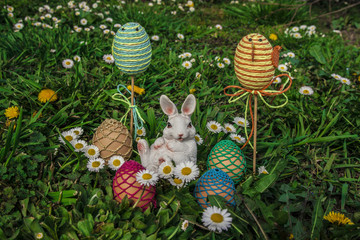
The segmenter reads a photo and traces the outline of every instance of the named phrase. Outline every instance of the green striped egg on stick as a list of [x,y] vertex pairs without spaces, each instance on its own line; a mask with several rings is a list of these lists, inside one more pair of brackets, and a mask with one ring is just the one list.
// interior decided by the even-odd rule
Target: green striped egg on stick
[[[122,26],[117,32],[114,38],[112,46],[112,51],[115,61],[116,66],[124,73],[131,75],[131,104],[134,105],[134,75],[142,73],[146,71],[150,64],[151,60],[152,52],[150,40],[148,35],[143,27],[138,23],[133,22],[129,22]],[[133,129],[133,108],[131,108],[130,131],[132,135]]]

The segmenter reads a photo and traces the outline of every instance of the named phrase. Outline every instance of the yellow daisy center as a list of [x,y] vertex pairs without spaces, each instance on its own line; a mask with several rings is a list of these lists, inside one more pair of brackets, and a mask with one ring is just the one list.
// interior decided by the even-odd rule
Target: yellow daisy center
[[119,166],[121,162],[119,159],[115,159],[113,162],[114,167],[115,166]]
[[188,65],[189,67],[189,63],[185,63],[186,68]]
[[189,224],[188,222],[185,222],[183,226],[185,228],[187,228]]
[[201,139],[197,136],[195,136],[195,139],[198,143],[200,140]]
[[211,220],[216,223],[220,223],[223,222],[224,218],[221,214],[217,213],[213,213],[211,216]]
[[145,180],[149,180],[152,179],[152,175],[148,173],[144,173],[146,174],[143,174],[142,178]]
[[68,60],[66,63],[66,65],[70,65],[71,64]]
[[191,174],[192,173],[192,169],[188,167],[184,167],[181,171],[182,175],[186,175],[186,176]]
[[80,149],[84,147],[85,146],[81,143],[76,143],[75,146],[76,149]]
[[96,168],[100,166],[100,162],[99,161],[96,161],[92,162],[92,167],[95,168]]
[[240,121],[238,121],[239,126],[240,125],[244,125],[244,122]]
[[264,170],[263,169],[262,174],[268,174],[268,172]]
[[70,135],[66,136],[65,135],[65,139],[70,142],[71,141],[73,140],[73,137]]
[[138,129],[137,132],[138,135],[142,135],[143,133],[142,129]]
[[81,134],[80,133],[80,131],[76,130],[73,132],[77,135]]
[[165,174],[169,174],[171,172],[172,168],[169,166],[165,166],[163,169],[163,173]]
[[233,130],[229,127],[226,127],[226,130],[230,132],[231,131]]
[[182,184],[183,181],[181,179],[175,178],[173,179],[176,184]]
[[216,130],[218,129],[218,126],[214,124],[210,126],[211,129]]
[[309,94],[309,90],[306,89],[304,90],[303,91],[304,94]]
[[111,57],[107,57],[107,60],[111,60]]
[[240,141],[241,139],[239,137],[235,137],[233,138]]
[[88,154],[92,156],[96,154],[96,153],[95,149],[89,149],[88,152]]

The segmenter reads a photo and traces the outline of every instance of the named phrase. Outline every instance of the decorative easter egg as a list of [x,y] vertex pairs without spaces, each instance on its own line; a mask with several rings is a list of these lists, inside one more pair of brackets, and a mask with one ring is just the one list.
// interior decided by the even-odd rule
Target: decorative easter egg
[[240,181],[243,175],[246,171],[246,163],[244,155],[241,150],[233,141],[227,140],[222,140],[215,145],[212,149],[208,157],[207,165],[208,169],[218,168],[227,173],[232,180],[236,183]]
[[155,194],[156,190],[154,186],[149,186],[145,187],[136,181],[136,173],[140,171],[146,169],[142,165],[133,160],[125,162],[117,171],[113,180],[113,185],[114,199],[120,203],[126,195],[130,201],[131,199],[132,205],[138,201],[137,206],[142,208],[144,212],[148,208],[151,203],[156,207],[156,203]]
[[202,175],[196,184],[194,194],[195,197],[200,206],[204,209],[212,205],[206,200],[209,195],[218,195],[224,197],[229,205],[235,206],[235,201],[234,197],[235,189],[235,185],[231,178],[224,172],[221,169],[215,168],[207,171]]
[[255,90],[262,89],[267,86],[274,77],[275,69],[278,65],[279,60],[279,56],[281,47],[279,46],[272,47],[268,40],[262,35],[257,33],[253,33],[245,36],[241,40],[237,46],[234,60],[235,72],[240,84],[244,86],[244,88],[249,89]]
[[93,144],[99,148],[101,158],[102,158],[106,161],[110,159],[113,155],[118,155],[122,156],[125,160],[129,159],[132,153],[132,137],[129,132],[127,128],[120,122],[114,119],[105,119],[97,129],[94,135],[92,140]]
[[151,57],[152,53],[151,44],[148,36],[143,27],[139,23],[130,22],[122,26],[117,32],[114,38],[112,46],[112,51],[115,61],[116,66],[123,72],[130,75],[133,75],[144,72],[148,67],[151,61]]

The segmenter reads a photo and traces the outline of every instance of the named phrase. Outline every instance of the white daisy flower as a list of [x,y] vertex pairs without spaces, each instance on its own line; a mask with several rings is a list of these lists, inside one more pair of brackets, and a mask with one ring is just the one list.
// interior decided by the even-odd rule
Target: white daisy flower
[[202,217],[202,221],[205,226],[208,227],[209,230],[223,232],[221,231],[226,230],[231,226],[232,220],[230,213],[228,213],[227,209],[223,209],[223,210],[215,206],[211,206],[204,210],[203,216]]
[[230,65],[231,62],[230,59],[226,58],[223,58],[223,62],[228,65]]
[[63,67],[68,69],[73,67],[74,63],[71,59],[66,59],[62,61],[62,63]]
[[203,143],[203,140],[199,134],[196,134],[194,137],[197,144],[200,145]]
[[216,56],[215,59],[215,61],[220,61],[220,57],[218,56]]
[[171,178],[173,174],[174,170],[174,168],[173,164],[169,161],[166,161],[161,164],[160,165],[158,171],[158,175],[159,173],[160,177],[167,178]]
[[108,29],[107,29],[103,30],[104,35],[105,34],[107,34],[111,31]]
[[340,75],[336,74],[334,74],[330,75],[334,77],[333,78],[337,80],[341,80],[342,77]]
[[288,67],[284,64],[279,64],[278,66],[278,70],[280,70],[282,72],[286,72],[288,69]]
[[92,8],[96,9],[98,6],[97,2],[96,4],[95,2],[93,5],[92,3]]
[[58,5],[56,8],[56,10],[58,10],[62,8],[62,5]]
[[107,26],[103,24],[102,24],[98,27],[103,30],[107,28]]
[[224,68],[226,66],[222,63],[218,62],[217,65],[219,68]]
[[301,93],[303,95],[312,95],[314,92],[312,88],[308,86],[304,86],[299,89],[299,93]]
[[298,39],[303,37],[302,36],[300,33],[295,33],[294,32],[293,37]]
[[269,173],[265,168],[264,166],[260,166],[258,169],[259,175],[262,174],[269,174]]
[[76,61],[79,62],[80,62],[81,58],[80,56],[76,55],[72,58]]
[[195,75],[196,79],[200,79],[201,75],[199,72],[195,72],[197,73]]
[[149,185],[155,186],[159,178],[157,173],[151,172],[153,171],[147,170],[146,169],[144,170],[139,171],[136,175],[137,182],[138,182],[142,185],[147,186],[151,186]]
[[177,37],[181,40],[185,39],[184,38],[184,35],[179,33],[178,32]]
[[87,145],[87,143],[85,141],[76,139],[70,142],[74,148],[75,150],[73,151],[77,152],[80,152],[84,150],[84,149]]
[[10,12],[6,15],[9,17],[14,17],[14,14],[11,12]]
[[276,84],[281,83],[281,79],[282,78],[278,77],[273,81],[273,84]]
[[140,129],[137,129],[137,132],[136,132],[138,136],[145,136],[146,135],[146,131],[144,127]]
[[220,125],[221,124],[215,121],[211,121],[209,122],[208,122],[206,126],[207,126],[208,130],[215,133],[218,133],[222,131],[222,126]]
[[111,54],[107,54],[103,56],[103,60],[107,63],[109,64],[114,63],[114,59],[112,55]]
[[88,146],[84,148],[84,152],[85,156],[89,158],[90,159],[96,158],[98,157],[100,153],[98,147],[94,145],[88,145]]
[[81,13],[77,11],[76,13],[75,11],[75,16],[79,16],[80,14]]
[[194,7],[190,7],[189,10],[190,12],[194,12],[195,10],[195,8]]
[[64,138],[69,142],[73,141],[73,140],[77,139],[77,136],[71,131],[64,131],[66,132],[62,132],[61,135],[64,137],[62,138],[63,137],[59,136],[59,141],[64,144],[65,144],[65,141],[63,139]]
[[14,10],[15,9],[11,6],[7,6],[7,11],[9,12],[13,12]]
[[115,170],[115,171],[119,169],[125,161],[123,157],[119,155],[114,155],[116,156],[112,156],[108,162],[108,166],[113,170]]
[[79,27],[74,30],[77,32],[81,32],[83,30],[81,29],[83,28]]
[[80,22],[82,25],[86,25],[88,21],[86,21],[88,20],[84,18],[80,20]]
[[188,220],[184,220],[182,224],[181,228],[183,231],[187,231],[186,230],[189,225],[189,224]]
[[240,135],[234,134],[230,134],[230,138],[238,143],[242,143],[241,144],[246,142],[245,138],[241,137]]
[[226,133],[232,133],[236,132],[236,131],[235,127],[231,124],[229,123],[225,123],[223,128],[222,130]]
[[102,169],[103,169],[105,165],[105,161],[101,158],[95,158],[93,159],[89,159],[88,164],[87,162],[87,167],[89,171],[94,172],[98,172]]
[[120,28],[121,26],[121,24],[117,23],[113,25],[115,26],[114,27],[116,28]]
[[183,179],[177,178],[170,178],[168,179],[169,181],[172,185],[177,187],[178,189],[184,187],[182,186],[186,185],[185,181],[181,180]]
[[56,49],[50,49],[50,53],[55,53],[56,51]]
[[194,63],[196,61],[195,58],[193,58],[189,61],[192,63]]
[[140,138],[142,137],[136,137],[135,141],[137,142],[142,139]]
[[73,128],[69,130],[72,131],[77,137],[82,135],[83,133],[83,129],[80,127],[75,127],[77,128]]
[[246,120],[246,125],[247,127],[249,126],[249,122],[247,120],[244,119],[246,118],[239,117],[235,117],[234,119],[234,123],[239,126],[245,127],[245,122]]
[[182,66],[186,68],[186,69],[190,69],[192,67],[192,63],[190,61],[186,61],[182,63]]
[[85,31],[88,32],[92,29],[89,28],[84,28]]
[[199,169],[197,166],[194,162],[186,161],[184,162],[182,162],[175,167],[174,172],[175,176],[180,179],[181,179],[185,182],[189,182],[193,180],[199,176]]
[[111,23],[113,22],[113,19],[109,17],[104,20]]
[[35,237],[37,238],[35,239],[43,239],[44,236],[42,232],[38,232],[40,233],[36,233]]
[[299,31],[299,27],[294,27],[290,30],[293,32],[298,32]]
[[117,34],[113,31],[109,32],[111,33],[111,35],[115,36]]
[[95,28],[95,27],[91,25],[91,26],[88,27],[92,30],[96,29]]
[[150,38],[154,41],[159,41],[159,36],[157,35],[155,35]]
[[287,53],[287,56],[291,58],[294,58],[295,56],[296,55],[292,52],[288,52],[290,53]]
[[16,23],[14,26],[14,27],[16,30],[20,30],[25,26],[21,23]]
[[54,17],[52,17],[52,21],[54,22],[58,22],[59,21],[58,18]]
[[184,53],[185,58],[186,57],[190,57],[189,58],[193,55],[189,52],[188,52]]
[[307,28],[311,31],[315,31],[316,30],[316,26],[314,25],[312,25]]
[[301,24],[300,29],[305,30],[307,27],[307,25],[302,25]]
[[349,85],[351,84],[350,80],[347,78],[343,78],[343,76],[340,80],[340,82],[344,84]]
[[177,57],[183,59],[185,58],[185,55],[183,54],[181,54]]
[[173,15],[176,15],[177,12],[175,11],[171,11],[172,16]]
[[216,27],[214,28],[221,30],[224,28],[219,24],[218,24],[214,26]]

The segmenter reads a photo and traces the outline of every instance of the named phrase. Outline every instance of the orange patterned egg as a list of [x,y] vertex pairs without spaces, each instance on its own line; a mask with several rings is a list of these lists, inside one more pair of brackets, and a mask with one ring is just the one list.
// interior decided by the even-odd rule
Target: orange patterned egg
[[279,52],[281,48],[279,45],[273,48],[267,39],[263,35],[255,33],[250,34],[242,38],[237,47],[234,60],[235,70],[236,75],[241,85],[248,89],[258,90],[263,88],[268,85],[274,76],[275,71],[275,67],[277,67],[279,59]]

